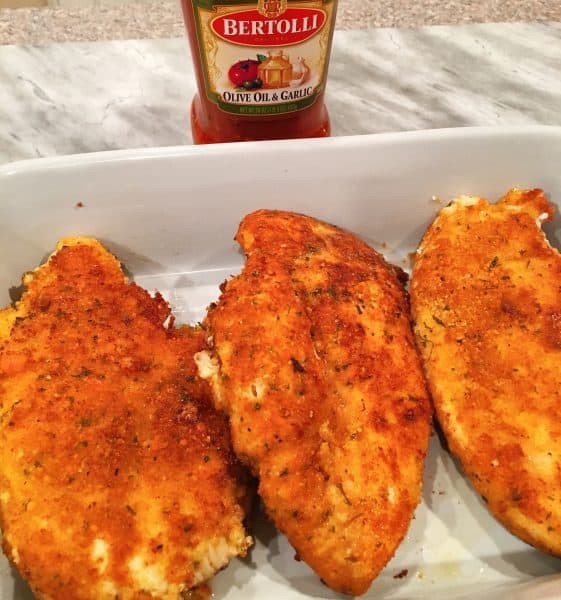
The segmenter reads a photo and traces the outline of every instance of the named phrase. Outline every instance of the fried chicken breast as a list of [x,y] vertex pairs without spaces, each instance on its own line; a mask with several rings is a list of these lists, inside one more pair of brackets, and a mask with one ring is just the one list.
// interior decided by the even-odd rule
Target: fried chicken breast
[[429,435],[431,411],[410,325],[408,299],[402,283],[403,273],[352,234],[309,217],[286,212],[262,210],[245,217],[236,236],[248,258],[243,272],[223,285],[220,301],[209,310],[206,323],[213,345],[212,354],[200,353],[197,358],[201,375],[210,379],[217,407],[228,412],[235,451],[259,478],[259,491],[269,516],[294,546],[299,557],[308,563],[331,588],[350,594],[362,594],[391,557],[406,532],[420,496],[423,463]]
[[439,422],[451,450],[459,459],[473,485],[483,497],[492,513],[512,532],[527,542],[550,553],[561,555],[561,256],[548,243],[540,227],[542,222],[551,219],[554,210],[539,190],[524,191],[514,189],[494,205],[475,197],[460,197],[443,209],[426,233],[417,251],[411,285],[412,306],[417,341],[421,351]]
[[198,377],[192,356],[206,345],[200,330],[169,326],[169,305],[158,295],[154,297],[124,278],[117,260],[92,238],[64,239],[46,264],[24,277],[25,293],[16,306],[0,312],[0,512],[4,550],[14,567],[28,580],[37,598],[55,600],[179,598],[183,592],[207,580],[234,556],[245,554],[250,542],[243,525],[246,490],[243,473],[233,455],[226,420],[213,409],[207,384]]

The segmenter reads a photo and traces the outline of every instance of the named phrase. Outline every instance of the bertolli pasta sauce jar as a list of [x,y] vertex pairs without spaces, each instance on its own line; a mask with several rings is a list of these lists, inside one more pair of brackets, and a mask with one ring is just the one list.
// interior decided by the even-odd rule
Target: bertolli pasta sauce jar
[[191,122],[194,143],[203,143],[329,136],[330,126],[324,96],[336,11],[336,0],[259,0],[253,3],[246,0],[181,0],[197,77],[198,91],[191,108]]

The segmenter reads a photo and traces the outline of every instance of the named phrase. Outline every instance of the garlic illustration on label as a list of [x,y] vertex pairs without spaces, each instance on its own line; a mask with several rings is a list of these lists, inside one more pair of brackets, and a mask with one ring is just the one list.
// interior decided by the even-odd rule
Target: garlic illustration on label
[[307,65],[304,58],[298,55],[296,65],[293,65],[292,73],[294,78],[290,80],[289,85],[292,87],[297,87],[305,83],[309,80],[310,76],[310,69]]

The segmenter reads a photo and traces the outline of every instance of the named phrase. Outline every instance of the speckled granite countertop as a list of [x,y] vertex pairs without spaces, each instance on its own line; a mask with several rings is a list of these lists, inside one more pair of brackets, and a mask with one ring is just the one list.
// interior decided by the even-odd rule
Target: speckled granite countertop
[[[122,4],[107,4],[116,0],[95,0],[98,5],[86,8],[26,9],[0,9],[0,44],[43,44],[51,42],[76,41],[93,41],[105,39],[162,38],[174,37],[183,35],[183,25],[178,0],[140,1]],[[457,0],[340,0],[337,24],[338,29],[361,29],[373,27],[416,27],[426,25],[519,21],[561,21],[561,0],[508,0],[501,2],[494,0],[472,0],[468,2]]]

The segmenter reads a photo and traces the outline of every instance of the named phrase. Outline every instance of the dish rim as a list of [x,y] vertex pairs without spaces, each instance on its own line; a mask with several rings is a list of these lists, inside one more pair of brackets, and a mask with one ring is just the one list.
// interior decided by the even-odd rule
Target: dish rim
[[43,171],[60,168],[69,168],[95,164],[116,163],[127,161],[164,160],[198,156],[221,157],[231,155],[238,155],[259,149],[276,152],[288,149],[302,151],[325,149],[339,149],[351,146],[358,149],[366,147],[383,146],[387,144],[407,144],[413,141],[423,141],[430,143],[441,140],[483,140],[493,138],[520,138],[540,136],[544,138],[544,143],[549,138],[561,140],[561,125],[540,125],[503,126],[472,126],[373,133],[356,135],[335,136],[324,138],[311,138],[224,143],[203,145],[192,144],[92,151],[84,153],[56,155],[44,157],[17,160],[0,165],[0,178],[15,176],[25,173]]

